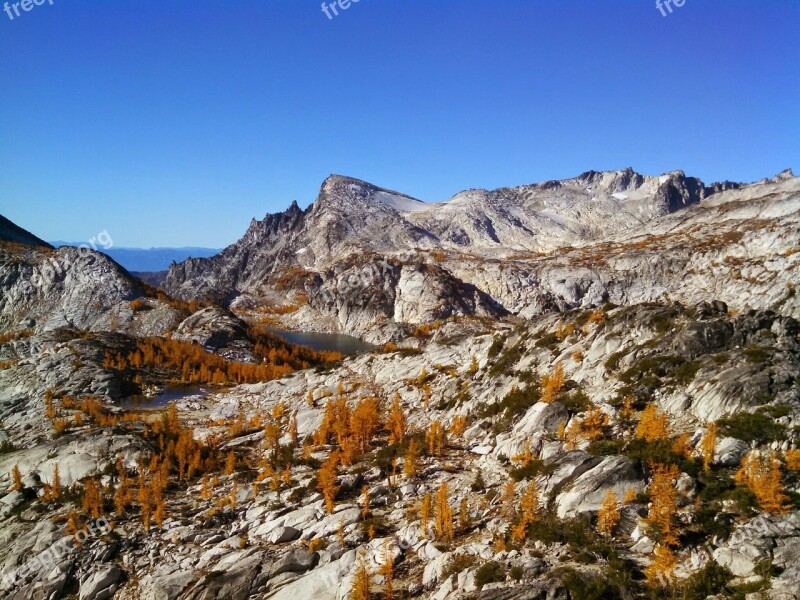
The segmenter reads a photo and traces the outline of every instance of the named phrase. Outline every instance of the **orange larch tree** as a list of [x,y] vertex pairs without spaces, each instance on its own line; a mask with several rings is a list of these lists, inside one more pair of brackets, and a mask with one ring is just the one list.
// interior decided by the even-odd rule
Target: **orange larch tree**
[[636,437],[650,442],[668,439],[670,435],[669,422],[666,414],[660,412],[654,404],[648,404],[643,411],[638,425],[636,431]]
[[337,469],[339,461],[339,455],[338,451],[334,451],[329,456],[319,470],[317,478],[317,488],[323,495],[328,512],[332,515],[335,505],[334,501],[339,489],[336,487]]
[[448,487],[445,481],[439,488],[436,494],[435,501],[435,521],[434,525],[437,538],[451,541],[454,537],[453,511],[450,503]]
[[386,424],[386,428],[389,432],[389,444],[402,444],[405,438],[408,428],[407,421],[399,400],[399,394],[395,394],[394,398],[387,417]]
[[608,536],[612,536],[615,528],[620,520],[620,513],[618,505],[617,497],[613,490],[609,489],[598,511],[597,524],[597,530],[601,535]]
[[653,475],[649,490],[651,499],[651,505],[649,513],[645,521],[655,537],[665,546],[676,546],[678,542],[678,533],[675,521],[677,513],[677,496],[676,481],[681,474],[676,465],[663,465],[655,464],[651,466]]
[[716,422],[713,422],[708,425],[706,433],[704,434],[700,444],[701,453],[705,470],[709,471],[713,462],[717,439],[718,430]]
[[555,366],[552,374],[544,376],[541,381],[542,393],[541,400],[545,403],[551,403],[557,399],[565,383],[565,375],[563,365],[559,360]]
[[772,514],[781,514],[786,512],[788,497],[783,492],[782,476],[780,463],[772,452],[752,451],[743,458],[740,467],[735,476],[736,482],[749,488],[755,495],[761,509]]

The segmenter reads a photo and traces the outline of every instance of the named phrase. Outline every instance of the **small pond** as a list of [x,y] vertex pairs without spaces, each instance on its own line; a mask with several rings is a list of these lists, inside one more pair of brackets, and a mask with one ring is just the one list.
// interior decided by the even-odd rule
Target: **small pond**
[[377,347],[352,336],[341,334],[336,334],[312,332],[305,332],[270,329],[272,333],[282,338],[291,343],[308,347],[317,351],[335,351],[347,355],[371,351],[376,349]]
[[121,407],[127,410],[155,409],[165,407],[172,402],[176,402],[188,396],[206,396],[209,392],[208,387],[196,385],[173,385],[164,388],[155,396],[147,396],[141,395],[128,397],[121,402]]

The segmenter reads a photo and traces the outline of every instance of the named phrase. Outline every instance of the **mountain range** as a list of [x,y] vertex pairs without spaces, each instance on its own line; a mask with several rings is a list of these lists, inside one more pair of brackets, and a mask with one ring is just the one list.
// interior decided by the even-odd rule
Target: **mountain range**
[[[787,267],[797,239],[800,179],[789,172],[751,184],[725,182],[708,185],[679,171],[646,177],[630,169],[606,172],[591,171],[571,179],[493,190],[468,190],[435,205],[349,177],[332,176],[325,181],[315,202],[303,211],[295,202],[285,211],[252,221],[241,239],[213,257],[189,259],[170,267],[163,288],[176,298],[206,298],[236,308],[281,309],[283,322],[292,327],[334,332],[349,332],[379,342],[402,334],[403,328],[452,316],[512,314],[528,318],[549,311],[613,303],[653,301],[666,298],[697,303],[712,289],[731,306],[742,309],[770,306],[786,314],[797,314],[798,300],[774,273]],[[792,286],[800,283],[790,274]]]

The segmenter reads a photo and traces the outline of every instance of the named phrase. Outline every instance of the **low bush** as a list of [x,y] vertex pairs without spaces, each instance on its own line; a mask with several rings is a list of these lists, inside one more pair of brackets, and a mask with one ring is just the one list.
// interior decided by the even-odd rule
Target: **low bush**
[[510,374],[513,366],[521,359],[524,354],[524,345],[520,342],[502,353],[496,362],[492,366],[489,371],[490,375],[494,376]]
[[767,414],[759,413],[738,413],[719,420],[718,425],[719,429],[724,435],[748,442],[756,442],[760,444],[766,444],[775,441],[783,441],[786,437],[785,427],[777,423]]
[[449,561],[443,570],[441,578],[444,581],[455,575],[459,574],[466,569],[475,565],[478,561],[477,557],[470,555],[456,555]]
[[487,584],[495,582],[504,581],[506,577],[506,572],[504,567],[499,563],[495,561],[490,561],[480,566],[475,573],[475,584],[478,589],[482,589]]
[[580,574],[573,570],[569,570],[563,577],[563,581],[565,586],[569,592],[571,598],[586,600],[614,600],[622,598],[618,589],[612,586],[610,582],[604,577],[600,576],[588,576]]
[[690,576],[683,585],[681,585],[676,596],[688,600],[705,600],[707,597],[716,595],[725,592],[726,587],[733,577],[730,571],[724,567],[720,566],[716,561],[710,560],[704,567]]
[[768,361],[770,357],[769,349],[759,346],[752,345],[747,348],[744,353],[749,362],[756,364],[762,364]]
[[674,377],[676,382],[683,385],[687,385],[693,381],[700,367],[700,361],[691,361],[682,364],[675,369]]
[[559,400],[559,402],[565,406],[572,415],[586,411],[592,403],[590,398],[580,387],[566,394],[563,394]]
[[493,358],[499,355],[503,348],[505,344],[506,338],[505,336],[495,336],[491,345],[488,350],[488,357]]
[[535,477],[552,472],[553,467],[545,465],[543,461],[539,459],[533,459],[526,465],[516,468],[511,469],[510,475],[513,480],[517,482],[524,480],[529,480]]

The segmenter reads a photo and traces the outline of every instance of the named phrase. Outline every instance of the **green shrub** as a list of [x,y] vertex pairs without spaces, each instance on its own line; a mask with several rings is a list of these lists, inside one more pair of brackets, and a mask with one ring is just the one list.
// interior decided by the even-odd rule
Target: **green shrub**
[[565,586],[569,592],[571,598],[583,600],[615,600],[621,598],[619,590],[615,588],[602,576],[585,576],[580,574],[573,570],[569,570],[563,577],[563,581]]
[[621,452],[633,460],[637,460],[642,467],[646,466],[652,463],[677,465],[681,470],[692,476],[697,476],[701,470],[701,463],[697,460],[691,460],[687,459],[683,456],[672,451],[672,446],[673,442],[670,440],[662,440],[651,442],[641,439],[632,439],[622,448]]
[[769,349],[760,346],[752,345],[747,348],[744,353],[749,362],[756,364],[762,364],[768,361],[770,357]]
[[509,374],[513,366],[521,359],[524,354],[524,346],[522,341],[511,348],[502,353],[498,360],[493,364],[489,371],[490,375],[495,376]]
[[770,405],[768,406],[760,407],[756,412],[760,414],[764,414],[774,419],[783,417],[788,416],[792,413],[792,408],[788,405]]
[[493,341],[491,345],[488,350],[488,357],[493,358],[499,355],[503,348],[505,344],[506,340],[506,336],[494,336]]
[[607,360],[605,361],[604,366],[607,371],[616,371],[619,361],[627,354],[623,351],[618,351],[611,354]]
[[486,489],[486,485],[483,476],[482,471],[479,469],[476,474],[473,482],[471,485],[471,490],[474,492],[484,491]]
[[576,414],[586,411],[592,403],[589,397],[580,387],[566,394],[563,394],[558,401],[566,407],[571,414]]
[[727,353],[720,353],[712,356],[711,359],[715,364],[720,366],[726,364],[730,359],[730,355]]
[[495,582],[504,581],[506,577],[505,569],[502,565],[495,561],[490,561],[480,566],[475,573],[475,584],[478,589],[482,589],[484,585]]
[[642,359],[637,363],[619,376],[620,380],[628,384],[638,383],[643,385],[647,385],[651,387],[660,385],[660,380],[675,373],[678,367],[686,363],[685,359],[677,356],[650,356]]
[[515,418],[525,413],[528,409],[539,401],[541,397],[540,388],[538,383],[532,383],[523,388],[513,388],[503,399],[500,403],[484,406],[481,412],[481,416],[494,416],[502,413],[502,419],[495,426],[496,431],[505,431],[510,425]]
[[470,555],[464,555],[460,554],[453,557],[447,564],[443,570],[441,579],[444,581],[455,575],[459,574],[466,569],[475,565],[478,561],[477,557]]
[[762,413],[742,413],[719,419],[718,424],[721,433],[748,442],[756,442],[760,444],[770,443],[774,441],[783,441],[786,437],[785,427],[775,422],[770,416]]
[[691,361],[682,364],[675,369],[674,377],[676,382],[683,385],[687,385],[693,381],[700,367],[700,361]]
[[650,325],[657,333],[661,334],[665,334],[673,328],[674,324],[674,320],[668,315],[661,314],[651,317],[650,321]]
[[588,453],[599,456],[610,456],[620,454],[622,453],[622,449],[626,443],[625,440],[619,439],[614,439],[612,440],[597,440],[592,442],[587,449]]
[[699,494],[700,500],[704,503],[709,503],[721,500],[727,497],[728,493],[735,488],[735,483],[729,473],[725,471],[713,471],[709,472],[703,471],[698,475],[697,479],[699,486]]
[[700,532],[705,536],[716,536],[722,539],[729,537],[733,530],[733,524],[731,515],[722,515],[714,506],[703,506],[695,512],[695,522]]
[[524,480],[528,480],[543,474],[552,473],[554,466],[546,466],[542,460],[537,459],[533,459],[527,465],[511,469],[510,475],[513,480],[518,482]]
[[556,333],[549,333],[540,338],[536,343],[536,347],[543,348],[547,348],[558,345],[561,341]]
[[736,503],[737,509],[742,515],[750,515],[758,512],[758,504],[756,496],[750,489],[743,487],[737,487],[726,494],[726,498],[732,500]]
[[692,574],[680,588],[680,593],[676,596],[690,600],[704,600],[708,597],[726,592],[726,587],[733,577],[730,571],[726,568],[721,566],[714,560],[710,560],[703,568]]

